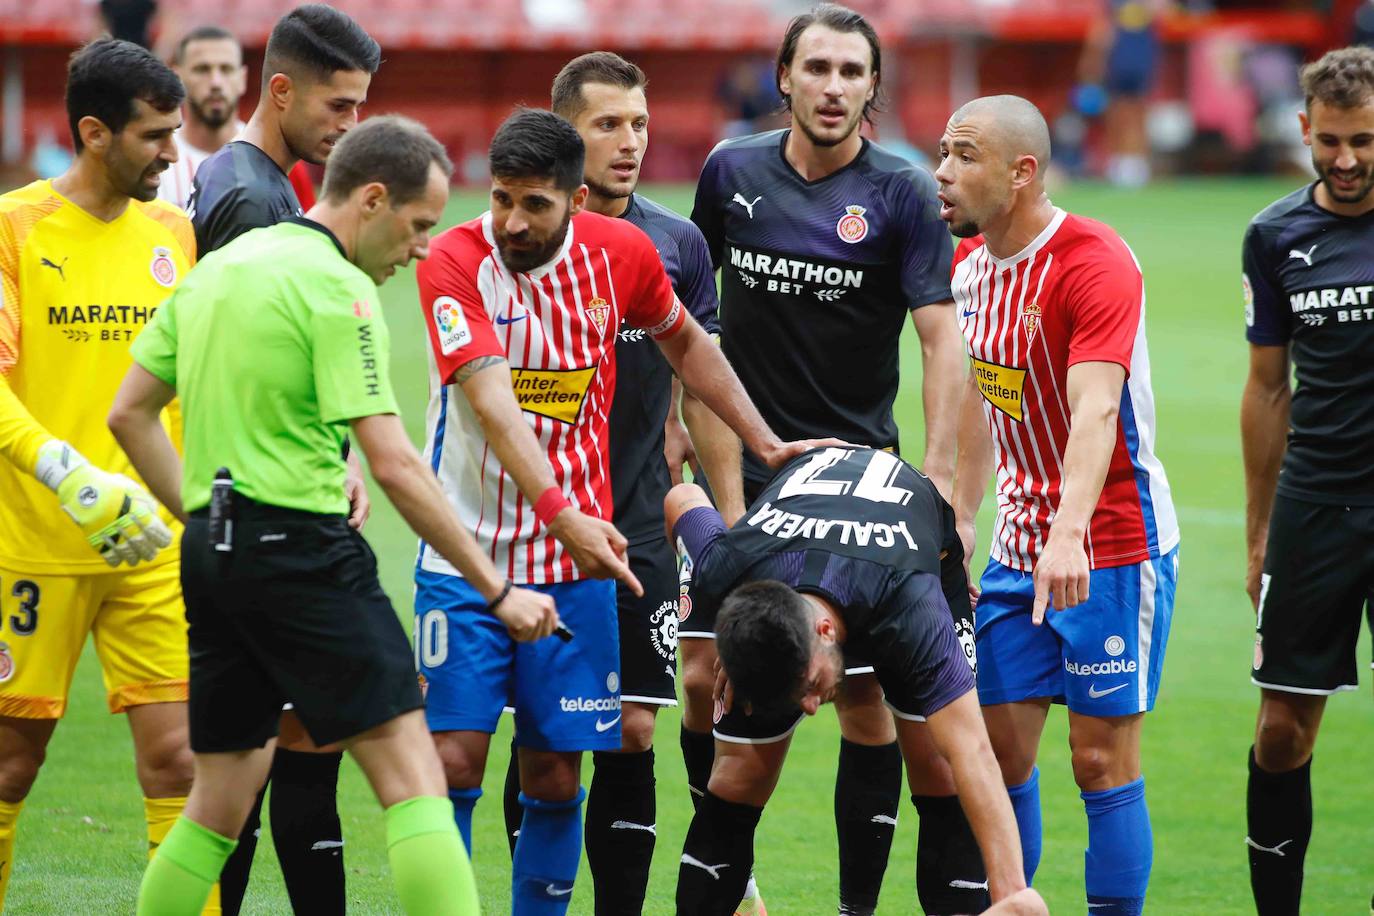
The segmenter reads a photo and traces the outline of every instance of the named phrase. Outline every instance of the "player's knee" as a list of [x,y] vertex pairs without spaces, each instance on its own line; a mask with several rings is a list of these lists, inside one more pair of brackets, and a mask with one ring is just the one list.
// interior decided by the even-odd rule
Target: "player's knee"
[[1115,758],[1109,751],[1103,748],[1089,745],[1073,747],[1071,761],[1076,784],[1082,791],[1099,791],[1113,787]]
[[478,755],[457,740],[443,740],[436,734],[436,748],[444,773],[447,786],[454,789],[480,787],[485,767],[485,755]]
[[860,677],[844,681],[835,703],[843,736],[849,741],[867,745],[887,744],[896,740],[896,730],[891,714],[883,702],[883,693],[874,677]]
[[576,797],[580,788],[580,769],[575,755],[553,754],[542,754],[535,758],[524,758],[521,770],[521,790],[526,796],[543,801],[554,802],[565,801]]
[[682,668],[682,686],[687,701],[695,707],[709,709],[713,701],[712,696],[715,680],[713,653],[694,652],[690,654],[684,653]]
[[1263,710],[1257,728],[1255,750],[1257,761],[1262,768],[1274,772],[1284,772],[1302,765],[1312,753],[1316,737],[1316,728],[1298,718]]
[[46,757],[46,750],[41,747],[28,747],[21,749],[12,749],[0,759],[0,800],[10,803],[16,803],[25,799],[31,790],[40,769]]
[[650,750],[652,746],[655,722],[655,708],[632,703],[622,705],[622,738],[621,749],[626,752],[638,753]]
[[136,769],[140,784],[146,797],[177,797],[189,794],[194,774],[194,757],[182,730],[145,743],[137,749]]

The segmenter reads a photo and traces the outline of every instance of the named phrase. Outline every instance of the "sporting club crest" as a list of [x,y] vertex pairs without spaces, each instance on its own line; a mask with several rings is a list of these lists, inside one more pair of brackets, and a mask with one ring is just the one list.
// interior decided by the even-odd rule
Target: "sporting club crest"
[[153,255],[150,265],[150,271],[153,278],[159,285],[169,288],[175,285],[177,278],[177,271],[175,263],[172,258],[170,249],[159,246],[153,249]]
[[1033,301],[1023,308],[1023,320],[1028,342],[1032,342],[1039,327],[1041,319],[1042,311],[1036,302]]
[[608,303],[604,298],[598,296],[593,298],[583,309],[586,314],[596,326],[600,332],[604,333],[610,310]]
[[13,676],[15,672],[15,663],[7,643],[0,643],[0,683],[8,682]]
[[850,205],[845,208],[845,214],[841,216],[837,223],[836,229],[838,237],[843,241],[850,244],[855,244],[867,237],[869,226],[865,218],[866,208],[856,205]]

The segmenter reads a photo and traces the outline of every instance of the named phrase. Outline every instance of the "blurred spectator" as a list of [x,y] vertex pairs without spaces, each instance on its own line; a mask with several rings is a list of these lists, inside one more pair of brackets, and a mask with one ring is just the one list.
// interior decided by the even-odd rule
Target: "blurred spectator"
[[1089,35],[1079,67],[1080,88],[1076,91],[1075,106],[1084,116],[1091,116],[1105,106],[1105,133],[1109,149],[1105,175],[1115,184],[1134,187],[1147,183],[1151,174],[1146,126],[1146,106],[1160,58],[1159,17],[1167,7],[1169,0],[1103,0],[1102,14]]
[[753,58],[744,58],[730,66],[723,74],[717,86],[716,95],[725,112],[726,122],[723,129],[723,138],[752,134],[783,126],[784,120],[781,114],[781,97],[778,92],[772,61]]
[[150,22],[157,10],[157,0],[100,0],[99,7],[102,21],[112,37],[132,42],[146,48],[151,48],[149,29]]

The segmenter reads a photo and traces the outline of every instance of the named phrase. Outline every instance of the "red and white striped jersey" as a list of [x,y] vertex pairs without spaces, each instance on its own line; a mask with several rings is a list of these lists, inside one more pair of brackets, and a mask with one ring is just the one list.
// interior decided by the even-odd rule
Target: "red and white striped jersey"
[[[499,464],[466,397],[450,382],[457,369],[476,358],[495,354],[509,361],[515,396],[547,456],[560,488],[576,508],[610,521],[613,509],[608,456],[608,420],[615,384],[615,343],[622,320],[660,340],[679,332],[686,318],[651,240],[630,222],[583,212],[572,218],[564,245],[551,261],[528,272],[512,273],[501,260],[492,234],[490,213],[438,235],[417,274],[430,342],[431,395],[427,417],[428,438],[425,454],[451,504],[502,573],[518,584],[550,584],[583,578],[564,549],[535,518],[533,506]],[[420,565],[424,570],[458,576],[458,572],[426,544],[421,544]]]
[[[193,188],[193,178],[200,165],[213,154],[216,150],[203,150],[193,146],[183,138],[184,131],[178,130],[173,136],[178,152],[178,159],[161,174],[157,197],[186,211]],[[243,122],[236,122],[235,136],[241,132],[244,126]]]
[[1105,224],[1058,210],[1047,228],[1018,254],[1004,260],[992,256],[981,236],[964,240],[955,252],[952,288],[960,322],[992,434],[997,470],[997,521],[991,549],[993,559],[1015,569],[1031,571],[1046,542],[1062,491],[1063,461],[1071,427],[1066,375],[1070,366],[1083,362],[1114,362],[1126,368],[1115,447],[1103,489],[1089,526],[1085,546],[1093,569],[1131,564],[1169,552],[1180,540],[1167,479],[1154,450],[1155,415],[1145,334],[1143,278],[1137,260],[1119,236]]

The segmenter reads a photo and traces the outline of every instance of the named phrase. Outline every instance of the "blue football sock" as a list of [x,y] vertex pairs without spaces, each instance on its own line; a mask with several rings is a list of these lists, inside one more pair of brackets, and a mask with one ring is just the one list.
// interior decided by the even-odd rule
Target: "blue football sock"
[[480,787],[462,789],[450,789],[448,794],[454,808],[454,818],[469,857],[472,855],[472,828],[473,814],[476,803],[483,793]]
[[1033,767],[1030,778],[1023,784],[1006,788],[1008,793],[1017,823],[1022,850],[1025,879],[1027,886],[1031,886],[1041,857],[1042,841],[1042,827],[1038,767]]
[[577,797],[565,801],[553,802],[531,799],[522,792],[519,797],[525,811],[513,858],[512,916],[563,916],[568,908],[581,854],[582,834],[580,807],[587,793],[579,787]]
[[1152,864],[1152,832],[1145,797],[1143,777],[1130,783],[1103,791],[1081,793],[1087,813],[1089,843],[1085,855],[1085,877],[1088,904],[1094,916],[1141,916]]

